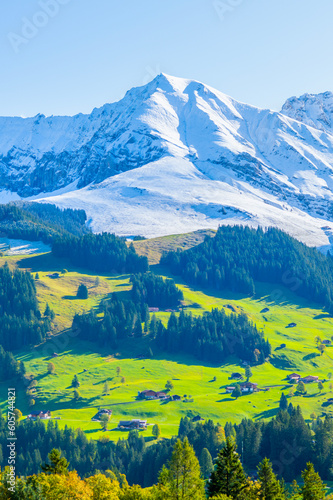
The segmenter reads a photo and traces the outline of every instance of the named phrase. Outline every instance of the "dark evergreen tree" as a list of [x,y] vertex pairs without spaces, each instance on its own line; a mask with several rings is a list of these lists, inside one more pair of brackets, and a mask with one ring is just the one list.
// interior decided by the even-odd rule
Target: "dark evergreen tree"
[[88,298],[88,291],[87,286],[81,283],[78,288],[76,296],[78,299],[82,299],[84,300]]
[[208,479],[213,471],[214,468],[213,463],[212,457],[208,449],[207,448],[203,448],[200,456],[199,461],[201,469],[202,474],[205,479]]
[[227,438],[225,446],[223,447],[218,456],[215,469],[211,475],[208,485],[208,493],[209,497],[218,496],[216,495],[224,494],[236,500],[247,486],[247,479],[238,455],[236,452],[236,446],[229,437]]
[[279,404],[279,408],[284,411],[287,411],[288,407],[288,402],[287,398],[283,392],[281,395],[281,396]]

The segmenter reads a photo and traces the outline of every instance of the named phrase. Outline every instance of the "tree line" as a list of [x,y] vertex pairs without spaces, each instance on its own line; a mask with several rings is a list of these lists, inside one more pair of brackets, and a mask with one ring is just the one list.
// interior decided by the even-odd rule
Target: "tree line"
[[254,364],[262,364],[271,355],[271,347],[268,341],[252,322],[248,318],[245,314],[226,313],[224,309],[214,309],[210,312],[206,312],[201,316],[195,317],[182,311],[179,315],[171,314],[166,328],[159,323],[157,329],[156,338],[158,346],[163,350],[176,353],[180,351],[191,354],[204,361],[220,364],[230,355],[235,355]]
[[30,273],[17,270],[11,271],[6,263],[0,270],[0,344],[6,350],[11,351],[27,345],[40,343],[44,338],[51,325],[49,317],[42,317],[38,307],[35,284],[32,276]]
[[[103,301],[100,312],[104,313],[102,317],[98,317],[95,309],[85,314],[76,314],[73,319],[72,325],[73,331],[79,332],[80,339],[96,342],[103,347],[116,348],[121,340],[133,335],[139,337],[148,332],[149,318],[148,304],[133,302],[133,300],[120,298],[117,293],[113,293],[110,299]],[[141,326],[144,322],[144,328]]]
[[[72,325],[73,330],[79,332],[80,338],[97,343],[104,347],[116,348],[121,340],[129,336],[138,336],[149,335],[150,341],[155,341],[159,349],[172,353],[183,352],[193,355],[201,360],[213,363],[220,364],[230,355],[235,355],[253,364],[262,364],[271,355],[271,347],[269,342],[244,313],[239,314],[227,313],[223,310],[214,309],[210,312],[206,312],[201,316],[195,317],[182,311],[178,315],[171,313],[166,327],[155,315],[150,315],[148,306],[142,294],[139,301],[128,300],[119,298],[117,293],[113,293],[111,299],[103,303],[104,316],[100,318],[93,309],[88,313],[75,315]],[[166,286],[170,286],[163,281]]]
[[272,228],[266,230],[237,226],[222,226],[218,230],[214,238],[207,237],[203,243],[191,249],[185,251],[169,252],[162,256],[161,263],[168,266],[174,275],[181,275],[188,283],[204,287],[210,287],[220,290],[229,290],[249,295],[253,295],[256,291],[255,282],[266,282],[286,286],[300,296],[317,302],[326,307],[331,313],[333,309],[333,260],[329,253],[327,257],[316,249],[308,247],[280,230]]
[[333,418],[328,415],[322,418],[314,418],[311,424],[306,423],[299,406],[295,408],[290,402],[288,408],[280,411],[271,421],[254,421],[246,418],[239,424],[227,423],[225,427],[226,436],[235,438],[239,450],[242,450],[242,461],[247,470],[253,470],[264,457],[268,457],[272,462],[277,473],[289,482],[299,475],[309,461],[313,463],[320,474],[326,480],[331,480],[333,476],[332,462],[333,454]]
[[23,202],[17,202],[8,204],[0,205],[0,233],[10,238],[15,238],[33,241],[42,241],[49,245],[55,238],[65,234],[81,235],[90,232],[85,223],[87,218],[84,210],[68,209],[59,209],[55,205]]
[[95,500],[105,498],[116,500],[204,500],[208,498],[216,500],[317,500],[332,499],[332,495],[326,497],[326,486],[312,463],[308,462],[301,474],[303,482],[300,487],[295,480],[289,488],[275,475],[271,461],[266,457],[257,465],[257,477],[249,476],[245,473],[235,442],[228,436],[217,456],[214,468],[212,463],[206,481],[204,473],[204,464],[199,460],[187,436],[183,440],[177,439],[173,445],[169,459],[162,465],[156,482],[152,488],[144,489],[138,485],[130,486],[125,475],[108,469],[103,473],[98,471],[81,479],[76,470],[69,471],[70,463],[57,448],[51,450],[45,463],[40,464],[40,470],[32,476],[25,477],[19,476],[16,481],[11,478],[8,467],[0,475],[0,494],[3,499],[25,500],[41,498],[46,500],[61,499],[78,499]]
[[25,375],[25,368],[24,363],[16,360],[11,352],[6,352],[0,344],[0,381],[4,381],[9,380],[16,377]]
[[137,255],[132,242],[128,247],[125,240],[113,234],[105,233],[100,234],[89,234],[79,237],[67,235],[56,238],[53,242],[52,247],[52,252],[54,256],[64,258],[69,258],[74,265],[98,272],[117,273],[140,273],[148,271],[148,261],[147,257]]

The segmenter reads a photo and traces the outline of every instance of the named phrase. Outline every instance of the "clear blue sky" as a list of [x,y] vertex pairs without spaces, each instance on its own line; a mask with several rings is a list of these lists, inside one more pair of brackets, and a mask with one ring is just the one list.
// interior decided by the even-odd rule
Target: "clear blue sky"
[[[333,1],[328,0],[169,0],[12,0],[0,2],[0,55],[1,61],[0,96],[0,115],[71,114],[90,111],[94,108],[121,98],[129,87],[142,85],[160,72],[202,81],[240,100],[257,106],[279,109],[287,97],[308,92],[315,93],[333,89],[332,38]],[[42,14],[42,2],[53,4],[54,13]],[[26,19],[33,23],[28,32]]]

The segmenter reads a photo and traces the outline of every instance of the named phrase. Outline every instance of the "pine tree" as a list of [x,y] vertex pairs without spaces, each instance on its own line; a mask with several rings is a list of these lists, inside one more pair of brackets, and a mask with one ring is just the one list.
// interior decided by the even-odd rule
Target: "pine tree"
[[49,454],[48,457],[50,464],[45,464],[41,466],[42,471],[48,474],[52,474],[67,475],[68,473],[68,469],[69,463],[66,459],[61,457],[61,451],[57,449],[53,449]]
[[279,407],[281,410],[286,411],[288,408],[288,402],[287,398],[283,392],[281,395],[279,406]]
[[200,455],[199,462],[201,469],[202,474],[205,479],[208,479],[212,472],[214,468],[211,454],[207,448],[203,448],[201,453]]
[[304,484],[301,490],[302,492],[303,500],[323,500],[325,497],[325,487],[318,473],[315,472],[314,467],[312,463],[308,463],[304,472],[303,470],[302,476]]
[[80,386],[80,383],[78,379],[77,375],[74,375],[72,382],[72,387],[77,388]]
[[204,500],[205,496],[204,487],[204,481],[201,476],[200,466],[198,460],[195,455],[194,451],[187,438],[183,441],[179,440],[175,444],[171,459],[169,463],[169,468],[164,467],[161,472],[159,478],[158,490],[168,499],[173,500]]
[[260,481],[259,500],[284,500],[285,498],[283,491],[280,483],[276,477],[272,469],[272,465],[270,461],[266,457],[258,466],[258,476]]
[[225,446],[219,453],[216,464],[216,468],[211,475],[208,487],[208,492],[209,498],[220,494],[224,494],[236,500],[238,497],[246,487],[247,481],[243,468],[238,455],[236,452],[236,446],[230,438],[227,438]]

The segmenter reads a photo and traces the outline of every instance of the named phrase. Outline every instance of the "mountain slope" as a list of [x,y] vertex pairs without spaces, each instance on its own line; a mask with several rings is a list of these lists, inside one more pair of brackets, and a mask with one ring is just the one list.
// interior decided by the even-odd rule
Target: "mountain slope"
[[48,199],[61,206],[85,208],[95,231],[110,230],[122,234],[141,234],[152,236],[217,226],[221,223],[241,222],[252,225],[274,225],[285,229],[293,235],[312,245],[328,245],[332,236],[333,204],[333,132],[330,126],[330,93],[311,98],[290,99],[284,106],[281,113],[263,110],[241,103],[201,83],[161,74],[146,86],[130,90],[122,100],[95,110],[89,115],[70,117],[0,118],[0,179],[2,188],[23,196],[37,196],[43,200],[43,192],[49,194],[62,187],[62,193]]

